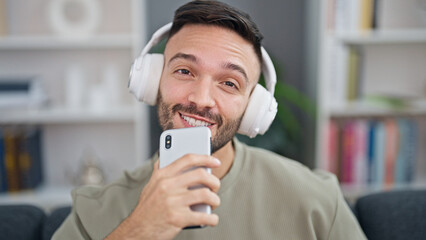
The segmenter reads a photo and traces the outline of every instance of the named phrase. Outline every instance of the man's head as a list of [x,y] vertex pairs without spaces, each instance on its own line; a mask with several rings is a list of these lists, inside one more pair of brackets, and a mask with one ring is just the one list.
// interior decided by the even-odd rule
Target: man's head
[[158,112],[161,125],[163,129],[178,128],[204,125],[209,127],[212,131],[212,139],[213,151],[218,150],[233,138],[239,127],[243,115],[248,103],[250,95],[259,78],[262,59],[260,47],[261,35],[256,26],[246,14],[227,5],[216,1],[194,1],[183,6],[176,11],[174,20],[170,35],[164,54],[164,65],[160,85],[158,104]]

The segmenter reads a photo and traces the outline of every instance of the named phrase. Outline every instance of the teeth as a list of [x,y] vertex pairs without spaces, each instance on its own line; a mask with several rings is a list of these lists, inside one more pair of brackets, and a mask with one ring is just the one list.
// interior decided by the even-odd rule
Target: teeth
[[186,121],[191,125],[197,127],[201,126],[205,126],[206,127],[211,125],[211,124],[204,121],[196,120],[196,119],[185,116],[182,115],[183,119]]

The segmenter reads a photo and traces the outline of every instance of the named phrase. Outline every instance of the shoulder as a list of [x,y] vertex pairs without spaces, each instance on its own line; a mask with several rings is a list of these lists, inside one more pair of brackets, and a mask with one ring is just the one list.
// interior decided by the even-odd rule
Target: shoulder
[[[121,178],[103,187],[98,187],[88,186],[78,188],[72,191],[73,205],[73,212],[80,221],[83,227],[88,230],[88,234],[92,236],[96,235],[102,238],[109,234],[108,230],[114,229],[120,224],[123,219],[127,218],[137,204],[140,193],[149,180],[152,173],[152,165],[150,160],[150,162],[132,172],[125,172]],[[102,219],[101,223],[98,219]]]
[[237,143],[239,147],[244,153],[244,160],[262,169],[264,169],[276,174],[280,177],[287,178],[292,178],[300,184],[308,184],[316,183],[320,185],[324,184],[337,186],[338,182],[334,174],[318,169],[312,170],[307,167],[299,162],[285,157],[273,152],[268,150],[247,145],[243,143]]
[[300,163],[267,150],[249,146],[241,143],[238,143],[240,149],[244,152],[243,163],[252,172],[253,176],[273,184],[277,189],[277,191],[281,191],[285,194],[298,199],[307,204],[312,204],[312,199],[316,199],[331,210],[335,208],[336,201],[340,192],[340,190],[337,179],[334,174],[321,170],[312,170]]
[[112,196],[116,196],[118,192],[126,192],[134,189],[140,186],[140,184],[146,181],[150,178],[152,171],[152,164],[147,163],[142,166],[138,168],[131,172],[125,171],[122,176],[118,179],[109,184],[100,187],[96,186],[85,186],[77,188],[72,192],[73,198],[75,200],[85,199],[89,200],[91,199],[99,201],[100,199],[104,199]]

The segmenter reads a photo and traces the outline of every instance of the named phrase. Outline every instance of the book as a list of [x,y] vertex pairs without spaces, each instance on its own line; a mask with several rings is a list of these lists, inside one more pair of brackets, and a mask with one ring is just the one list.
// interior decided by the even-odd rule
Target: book
[[393,185],[394,181],[395,163],[398,151],[399,137],[399,133],[396,121],[393,119],[386,119],[384,124],[385,126],[386,135],[385,144],[385,166],[384,164],[385,171],[384,169],[385,177],[385,186],[389,187]]
[[367,174],[368,170],[367,165],[367,156],[368,134],[368,122],[364,120],[357,120],[355,124],[355,142],[354,158],[353,175],[354,177],[353,182],[357,185],[363,185],[367,183]]
[[330,108],[340,108],[345,106],[347,102],[347,88],[348,80],[347,82],[348,62],[348,56],[349,52],[347,48],[340,42],[332,42],[330,48],[330,63],[329,74],[330,74],[327,85],[329,92],[327,103]]
[[347,81],[346,98],[348,101],[352,101],[357,99],[358,97],[358,92],[359,72],[360,56],[358,51],[355,47],[351,47],[349,50],[348,58],[347,77]]
[[[328,13],[330,16],[328,21],[330,26],[333,22],[337,34],[344,33],[357,33],[363,31],[372,29],[373,25],[373,17],[375,4],[375,0],[336,0],[334,3],[330,2],[328,6]],[[334,9],[330,9],[333,7],[334,5]]]
[[339,127],[337,122],[332,120],[329,121],[328,130],[328,141],[327,156],[327,160],[324,167],[326,170],[337,175],[338,175],[338,158],[339,150],[338,152],[339,146]]
[[344,123],[342,131],[342,140],[341,175],[341,182],[346,183],[353,183],[354,178],[353,173],[355,152],[356,146],[356,125],[354,121],[348,121]]
[[336,0],[335,5],[335,21],[334,19],[335,27],[335,32],[338,34],[347,31],[349,31],[350,22],[350,18],[347,16],[350,16],[350,1],[352,0]]
[[400,119],[397,121],[400,138],[398,152],[395,164],[395,183],[399,184],[403,184],[412,182],[414,178],[415,174],[416,163],[417,153],[418,131],[417,124],[415,121],[408,119]]
[[360,21],[359,30],[363,31],[367,31],[372,29],[373,27],[373,17],[375,4],[375,0],[361,0]]
[[376,152],[375,145],[377,122],[373,120],[372,120],[368,122],[367,145],[366,155],[367,159],[367,183],[372,183],[374,179],[374,161]]
[[385,178],[385,167],[384,169],[385,161],[385,143],[386,135],[385,126],[383,122],[378,121],[375,126],[374,132],[374,139],[372,139],[374,142],[374,153],[371,166],[372,176],[371,181],[372,185],[381,186],[383,185]]
[[18,159],[18,148],[17,135],[15,129],[6,129],[4,132],[5,155],[5,162],[6,174],[8,185],[8,192],[16,192],[20,190],[19,167],[17,157]]
[[7,182],[6,168],[5,163],[5,153],[4,138],[2,129],[0,129],[0,192],[6,192],[7,190],[8,183]]
[[336,16],[335,18],[336,11],[335,13],[336,7],[336,0],[328,0],[327,3],[327,11],[326,9],[327,15],[327,30],[330,31],[334,30],[335,28],[335,22]]
[[0,186],[2,191],[15,192],[27,189],[33,189],[40,185],[43,182],[42,149],[41,143],[42,139],[42,132],[40,128],[27,126],[25,127],[9,127],[0,129],[1,137],[0,135],[0,140],[3,139],[0,143],[0,154],[2,150],[1,146],[4,146],[4,151],[0,158],[1,162],[0,163]]
[[21,185],[21,189],[33,189],[37,187],[41,183],[43,179],[42,168],[41,143],[41,130],[38,128],[30,127],[24,130],[20,140],[19,147],[19,161]]
[[373,0],[372,18],[372,29],[377,29],[378,13],[378,6],[379,0]]
[[347,0],[345,1],[349,1],[349,15],[347,16],[349,19],[349,26],[350,32],[359,32],[361,23],[361,15],[362,15],[361,11],[362,9],[361,8],[362,4],[361,4],[363,0]]

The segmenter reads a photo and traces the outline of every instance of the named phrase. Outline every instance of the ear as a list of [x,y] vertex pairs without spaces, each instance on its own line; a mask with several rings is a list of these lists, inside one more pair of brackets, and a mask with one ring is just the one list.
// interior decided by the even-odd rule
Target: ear
[[277,103],[275,99],[270,92],[268,92],[265,88],[258,84],[257,84],[250,97],[246,110],[242,119],[240,127],[238,133],[246,135],[252,138],[259,134],[264,134],[271,124],[276,115],[277,111]]
[[140,101],[142,101],[150,105],[155,105],[159,89],[159,85],[163,68],[164,62],[164,58],[163,54],[147,54],[142,57],[137,58],[134,63],[132,67],[131,73],[131,77],[129,83],[129,91]]

